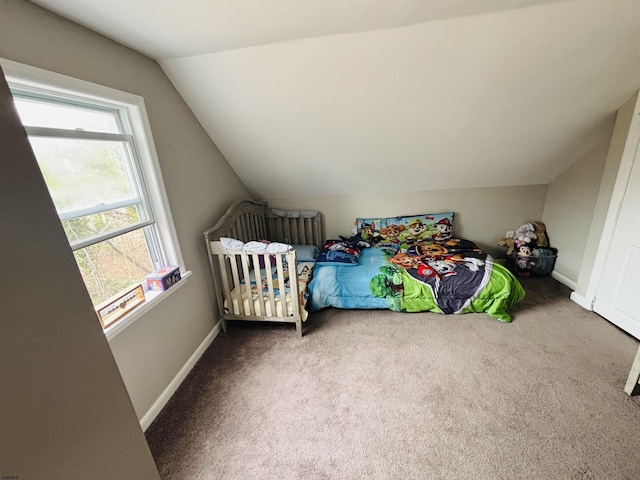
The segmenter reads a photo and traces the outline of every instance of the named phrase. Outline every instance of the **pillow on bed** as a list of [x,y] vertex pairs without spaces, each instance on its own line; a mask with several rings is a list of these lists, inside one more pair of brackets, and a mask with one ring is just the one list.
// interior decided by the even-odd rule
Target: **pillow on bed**
[[320,265],[354,266],[358,264],[360,254],[360,250],[352,246],[349,242],[333,239],[331,240],[327,240],[322,251],[316,259],[316,263]]
[[314,245],[293,245],[293,247],[296,252],[297,262],[315,262],[319,254],[319,249]]
[[442,213],[380,218],[374,219],[366,219],[360,218],[356,219],[358,226],[358,232],[367,234],[372,229],[377,244],[390,244],[413,243],[423,241],[443,241],[452,238],[455,212],[444,212]]

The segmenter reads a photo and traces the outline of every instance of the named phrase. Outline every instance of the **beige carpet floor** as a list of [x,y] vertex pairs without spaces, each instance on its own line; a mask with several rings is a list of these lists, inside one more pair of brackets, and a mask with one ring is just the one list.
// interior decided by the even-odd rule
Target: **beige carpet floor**
[[292,325],[231,325],[228,334],[220,334],[149,429],[146,436],[163,480],[254,479],[640,479],[640,399],[627,396],[623,390],[639,342],[592,312],[585,311],[569,300],[570,290],[549,278],[533,278],[523,281],[528,297],[513,310],[513,322],[505,325],[483,314],[448,316],[433,314],[402,314],[385,311],[345,311],[329,309],[311,315],[305,326],[305,336],[299,340]]

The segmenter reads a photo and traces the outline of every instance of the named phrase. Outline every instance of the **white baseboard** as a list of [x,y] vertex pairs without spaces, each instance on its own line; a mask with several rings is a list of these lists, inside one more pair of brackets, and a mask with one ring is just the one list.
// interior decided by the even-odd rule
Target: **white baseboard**
[[161,411],[192,369],[203,354],[222,329],[221,323],[219,321],[177,374],[147,412],[140,420],[140,424],[143,431],[146,431]]
[[579,294],[574,291],[571,295],[570,299],[582,307],[590,311],[594,310],[593,309],[592,306],[592,302],[588,300],[583,296]]
[[577,290],[577,283],[556,271],[555,270],[551,272],[551,277],[573,290]]

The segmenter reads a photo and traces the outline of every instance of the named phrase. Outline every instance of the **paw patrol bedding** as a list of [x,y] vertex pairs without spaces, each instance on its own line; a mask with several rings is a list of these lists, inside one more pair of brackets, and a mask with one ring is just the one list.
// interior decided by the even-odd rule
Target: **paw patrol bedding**
[[452,237],[455,212],[444,212],[442,213],[430,213],[417,215],[377,218],[357,218],[355,223],[357,232],[364,241],[382,246],[386,245],[391,246],[407,243],[434,241],[446,241]]
[[357,267],[346,267],[316,264],[313,280],[309,283],[310,307],[312,312],[329,306],[348,309],[388,309],[405,312],[418,312],[427,311],[451,314],[474,312],[485,312],[504,323],[512,320],[507,310],[524,298],[525,292],[516,278],[504,267],[494,262],[492,257],[479,249],[474,243],[463,239],[449,238],[443,241],[429,243],[425,242],[395,244],[391,246],[379,246],[363,249]]

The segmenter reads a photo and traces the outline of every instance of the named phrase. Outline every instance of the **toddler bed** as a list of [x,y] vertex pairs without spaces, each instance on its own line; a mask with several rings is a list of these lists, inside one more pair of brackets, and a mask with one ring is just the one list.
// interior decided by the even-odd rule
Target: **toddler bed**
[[[297,333],[302,337],[302,323],[308,316],[305,306],[307,298],[307,285],[313,271],[315,258],[324,241],[320,213],[310,211],[285,211],[268,208],[266,202],[242,200],[231,205],[220,220],[204,234],[217,302],[223,329],[226,333],[228,320],[282,322],[295,324]],[[292,279],[289,272],[296,272]]]
[[484,312],[503,322],[510,322],[509,309],[524,298],[525,291],[513,274],[470,241],[452,237],[454,212],[374,219],[357,219],[357,234],[349,239],[328,240],[317,260],[313,279],[309,285],[311,312],[330,306],[348,309],[390,309],[395,311],[416,312],[427,311],[451,314],[474,312]]

